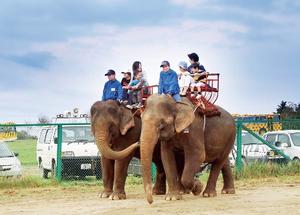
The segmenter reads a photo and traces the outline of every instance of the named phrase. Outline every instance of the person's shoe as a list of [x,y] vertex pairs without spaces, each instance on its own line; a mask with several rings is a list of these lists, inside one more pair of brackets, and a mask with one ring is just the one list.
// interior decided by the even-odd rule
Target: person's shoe
[[133,105],[126,105],[126,109],[127,108],[131,110],[133,109]]
[[138,109],[141,108],[143,105],[139,103],[140,104],[138,104],[134,107]]
[[184,133],[186,134],[189,133],[189,128],[188,127],[184,129],[183,132]]

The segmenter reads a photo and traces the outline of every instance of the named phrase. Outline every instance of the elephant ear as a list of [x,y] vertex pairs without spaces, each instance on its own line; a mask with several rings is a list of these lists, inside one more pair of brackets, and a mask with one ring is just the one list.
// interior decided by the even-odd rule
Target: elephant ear
[[193,107],[188,104],[187,104],[179,102],[177,103],[176,104],[176,110],[175,123],[175,130],[178,134],[179,133],[186,128],[192,123],[195,118]]
[[122,106],[120,108],[120,124],[119,128],[122,135],[125,135],[129,129],[135,126],[134,117],[130,110]]

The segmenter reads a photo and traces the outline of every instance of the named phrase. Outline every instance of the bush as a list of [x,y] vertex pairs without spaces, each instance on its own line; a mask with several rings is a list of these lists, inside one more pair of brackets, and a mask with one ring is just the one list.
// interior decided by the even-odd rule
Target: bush
[[300,175],[300,162],[290,162],[287,164],[267,163],[268,164],[262,163],[255,163],[244,166],[240,172],[235,169],[235,173],[236,179],[242,179],[263,178],[270,177],[289,176],[293,176]]

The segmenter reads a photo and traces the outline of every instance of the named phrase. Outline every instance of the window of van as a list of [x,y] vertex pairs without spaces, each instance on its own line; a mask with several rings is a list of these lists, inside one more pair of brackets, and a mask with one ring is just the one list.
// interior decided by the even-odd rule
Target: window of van
[[295,133],[291,134],[291,137],[293,141],[293,144],[296,146],[300,146],[300,131],[299,133]]
[[276,134],[268,134],[266,138],[266,141],[270,143],[274,143],[276,140]]
[[45,138],[47,130],[45,129],[43,129],[40,134],[39,141],[40,144],[43,144],[45,142]]
[[45,143],[48,144],[52,143],[51,142],[51,138],[53,133],[52,129],[48,129],[47,132],[45,139]]
[[282,143],[287,143],[289,147],[291,145],[290,142],[288,135],[284,134],[279,134],[278,137],[278,141]]

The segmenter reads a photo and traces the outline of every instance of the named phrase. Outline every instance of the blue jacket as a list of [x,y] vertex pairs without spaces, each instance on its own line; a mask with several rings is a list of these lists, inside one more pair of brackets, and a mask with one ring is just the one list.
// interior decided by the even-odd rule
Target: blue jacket
[[103,101],[110,100],[122,100],[123,91],[122,86],[120,82],[116,80],[109,80],[111,81],[107,81],[104,86],[102,99]]
[[178,94],[179,94],[180,90],[178,82],[178,77],[176,72],[170,69],[168,70],[170,71],[164,72],[163,71],[160,73],[159,88],[159,92],[157,93],[161,94],[163,93],[165,94],[169,94],[172,96]]

